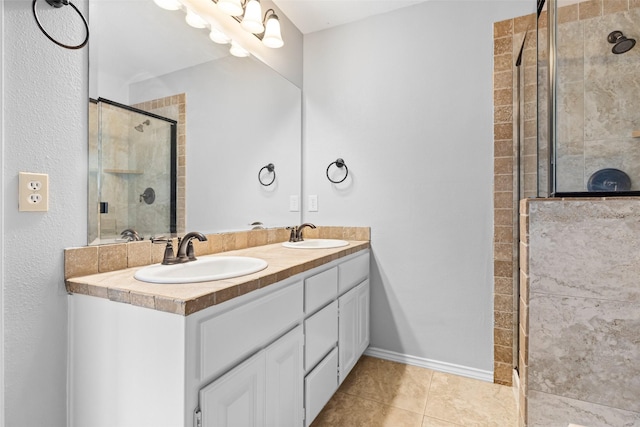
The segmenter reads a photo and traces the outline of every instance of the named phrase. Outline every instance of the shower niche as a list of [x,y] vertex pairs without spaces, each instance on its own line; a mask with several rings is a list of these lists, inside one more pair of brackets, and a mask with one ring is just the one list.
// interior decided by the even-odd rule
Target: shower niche
[[176,208],[177,164],[176,121],[162,116],[104,99],[90,100],[89,118],[90,122],[89,149],[89,215],[88,228],[89,244],[103,244],[130,240],[134,234],[125,230],[136,230],[135,238],[146,239],[156,236],[168,236],[176,232]]
[[[539,28],[539,52],[538,71],[540,79],[539,94],[539,196],[560,197],[640,195],[640,48],[634,45],[640,36],[640,7],[619,7],[606,1],[589,13],[591,2],[560,1],[547,1],[548,28]],[[549,150],[546,141],[551,141]]]

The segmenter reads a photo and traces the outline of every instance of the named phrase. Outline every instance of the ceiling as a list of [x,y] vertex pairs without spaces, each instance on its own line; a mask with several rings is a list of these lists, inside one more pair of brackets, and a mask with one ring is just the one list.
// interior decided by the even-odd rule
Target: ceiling
[[307,34],[363,19],[370,16],[381,14],[397,9],[424,2],[429,0],[309,0],[273,0],[275,3],[303,34]]

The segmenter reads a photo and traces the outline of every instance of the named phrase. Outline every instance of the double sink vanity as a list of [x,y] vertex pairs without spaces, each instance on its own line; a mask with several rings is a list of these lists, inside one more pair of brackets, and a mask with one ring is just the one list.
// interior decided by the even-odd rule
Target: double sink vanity
[[[156,427],[201,426],[308,426],[335,392],[369,344],[369,230],[327,227],[316,234],[327,238],[288,242],[284,232],[272,238],[251,238],[266,235],[266,230],[245,232],[245,236],[209,235],[209,240],[242,242],[235,245],[196,242],[198,260],[181,264],[139,266],[102,272],[74,277],[73,266],[65,267],[69,302],[70,345],[69,412],[71,426],[152,426]],[[87,251],[65,254],[66,263],[71,264],[89,256]],[[127,255],[132,248],[154,251],[153,244],[126,243]],[[109,265],[98,252],[97,265]],[[90,248],[107,253],[114,248]]]

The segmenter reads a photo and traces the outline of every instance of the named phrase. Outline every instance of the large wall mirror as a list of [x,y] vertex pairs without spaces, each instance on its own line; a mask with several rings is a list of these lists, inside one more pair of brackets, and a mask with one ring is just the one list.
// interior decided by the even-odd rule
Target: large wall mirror
[[301,90],[255,57],[239,58],[229,55],[229,45],[218,45],[209,40],[207,29],[195,29],[185,23],[183,12],[160,9],[152,0],[90,0],[89,90],[90,100],[88,244],[104,244],[131,238],[131,229],[143,238],[195,230],[207,233],[250,229],[258,221],[266,228],[298,224],[301,218],[299,211],[291,211],[291,197],[299,197],[301,192]]

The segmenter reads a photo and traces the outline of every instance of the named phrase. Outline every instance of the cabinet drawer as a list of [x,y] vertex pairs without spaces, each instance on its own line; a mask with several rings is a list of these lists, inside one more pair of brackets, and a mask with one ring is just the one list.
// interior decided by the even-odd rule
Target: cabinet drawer
[[341,264],[338,266],[339,272],[339,294],[341,295],[361,282],[369,276],[369,253],[366,253]]
[[310,314],[333,299],[337,296],[338,282],[338,271],[337,266],[323,272],[305,279],[305,313]]
[[306,407],[305,425],[309,426],[338,388],[337,374],[338,358],[337,349],[332,350],[323,360],[305,379],[305,409]]
[[305,373],[314,367],[329,350],[336,345],[338,338],[338,302],[335,301],[330,304],[309,318],[305,320]]
[[227,312],[202,319],[198,326],[200,346],[198,354],[200,359],[199,368],[199,377],[201,381],[218,375],[237,363],[241,359],[263,347],[301,319],[303,315],[303,286],[301,281],[278,291],[242,305]]

